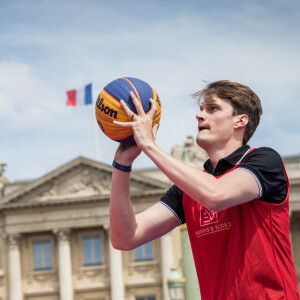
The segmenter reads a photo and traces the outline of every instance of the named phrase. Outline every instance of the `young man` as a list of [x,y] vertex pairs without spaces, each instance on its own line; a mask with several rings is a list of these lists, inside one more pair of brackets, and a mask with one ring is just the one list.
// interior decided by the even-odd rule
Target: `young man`
[[[262,110],[259,97],[247,86],[228,81],[218,81],[209,84],[205,89],[195,94],[200,103],[200,111],[196,116],[198,124],[197,144],[207,152],[209,159],[205,164],[204,172],[187,165],[166,154],[155,144],[156,126],[152,127],[152,120],[156,110],[154,101],[150,99],[152,107],[147,116],[132,92],[131,96],[137,110],[136,115],[122,102],[123,107],[132,121],[127,123],[114,122],[121,126],[132,128],[137,145],[120,145],[116,151],[112,178],[110,212],[111,240],[114,247],[121,250],[130,250],[159,237],[186,221],[198,277],[202,300],[245,299],[299,299],[296,273],[292,257],[289,233],[289,213],[288,204],[289,184],[281,158],[275,151],[269,148],[251,149],[247,144],[259,123]],[[129,187],[130,177],[128,169],[142,150],[174,184],[158,203],[139,214],[135,215],[131,204]]]

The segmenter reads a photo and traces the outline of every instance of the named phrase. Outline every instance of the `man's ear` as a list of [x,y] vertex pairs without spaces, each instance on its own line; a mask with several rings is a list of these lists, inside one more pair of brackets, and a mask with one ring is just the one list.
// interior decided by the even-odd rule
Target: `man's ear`
[[244,127],[248,124],[248,121],[249,119],[247,114],[240,114],[242,115],[237,115],[236,118],[236,122],[234,128],[236,129]]

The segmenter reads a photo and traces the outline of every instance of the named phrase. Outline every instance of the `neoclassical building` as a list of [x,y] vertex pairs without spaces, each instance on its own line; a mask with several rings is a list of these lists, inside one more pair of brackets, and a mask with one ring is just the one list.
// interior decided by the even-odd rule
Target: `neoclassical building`
[[[79,157],[32,181],[10,183],[4,176],[4,164],[0,165],[0,300],[169,300],[167,281],[171,268],[174,264],[186,280],[186,300],[200,299],[197,281],[185,226],[180,227],[166,235],[133,251],[124,252],[113,249],[110,244],[109,223],[109,202],[112,167],[94,160],[83,157]],[[133,171],[131,178],[131,198],[136,212],[141,211],[158,201],[171,184],[157,168]],[[291,183],[290,199],[291,233],[293,252],[298,276],[300,280],[300,156],[284,158]],[[181,160],[200,168],[206,156],[194,143],[190,136],[186,143],[173,149],[172,155]]]
[[[32,181],[15,183],[6,186],[5,196],[1,198],[0,219],[0,300],[23,300],[108,300],[135,299],[142,300],[163,299],[163,283],[167,278],[169,269],[173,261],[169,262],[173,247],[171,235],[162,238],[130,252],[122,252],[111,248],[109,233],[109,202],[112,167],[83,157],[78,157],[42,177]],[[131,195],[136,211],[140,211],[157,201],[168,187],[167,183],[140,175],[131,174]]]

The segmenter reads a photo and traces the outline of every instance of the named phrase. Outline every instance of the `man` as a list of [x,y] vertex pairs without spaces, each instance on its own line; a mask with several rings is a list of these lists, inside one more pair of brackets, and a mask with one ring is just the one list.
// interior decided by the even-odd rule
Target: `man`
[[[121,250],[130,250],[159,237],[186,221],[198,277],[202,300],[219,299],[299,299],[296,273],[292,257],[289,233],[289,217],[288,202],[289,184],[281,158],[275,151],[269,148],[251,149],[247,144],[259,123],[262,110],[259,97],[247,86],[228,81],[217,81],[210,84],[203,90],[193,95],[199,99],[200,111],[196,116],[198,124],[197,144],[207,152],[209,159],[205,164],[205,172],[196,169],[177,160],[164,152],[155,144],[156,126],[152,126],[152,120],[156,110],[154,101],[150,99],[152,107],[147,116],[132,92],[131,96],[137,110],[135,115],[122,101],[122,106],[132,121],[127,123],[114,122],[122,127],[132,127],[137,145],[120,145],[116,152],[112,179],[110,212],[111,240],[114,247]],[[135,216],[130,200],[129,181],[130,183],[129,167],[142,150],[174,184],[158,203]]]

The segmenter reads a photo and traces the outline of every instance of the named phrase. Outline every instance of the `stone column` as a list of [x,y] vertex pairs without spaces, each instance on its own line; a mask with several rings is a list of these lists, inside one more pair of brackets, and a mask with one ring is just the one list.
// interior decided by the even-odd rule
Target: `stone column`
[[186,299],[193,300],[199,300],[201,299],[198,280],[194,261],[191,247],[188,234],[186,225],[182,225],[180,229],[181,231],[181,241],[183,257],[183,274],[186,280],[185,283],[185,293]]
[[171,233],[168,233],[161,237],[161,244],[162,264],[162,272],[163,292],[163,298],[164,300],[168,300],[170,299],[169,294],[167,283],[168,277],[171,271],[171,268],[174,264],[173,250]]
[[73,300],[73,293],[72,270],[71,262],[70,239],[70,230],[59,230],[56,232],[58,243],[58,254],[59,266],[59,270],[60,300]]
[[104,228],[107,229],[109,244],[110,269],[111,294],[111,300],[125,300],[125,290],[123,274],[122,252],[113,248],[110,239],[110,232],[109,228]]
[[21,267],[20,250],[19,246],[20,236],[19,234],[12,234],[7,236],[8,248],[8,263],[9,275],[8,273],[9,279],[9,299],[12,300],[22,300],[23,298],[22,284],[21,273]]

